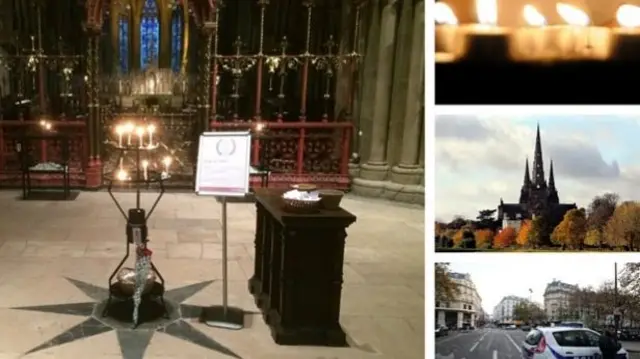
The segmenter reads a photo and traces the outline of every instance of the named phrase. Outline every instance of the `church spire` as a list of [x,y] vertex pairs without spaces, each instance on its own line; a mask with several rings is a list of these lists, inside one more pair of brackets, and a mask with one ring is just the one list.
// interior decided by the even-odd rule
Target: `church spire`
[[546,183],[544,175],[544,171],[543,162],[541,142],[540,129],[539,122],[537,128],[535,148],[534,156],[533,169],[533,185],[537,188],[542,188],[546,187]]
[[530,172],[528,158],[527,156],[525,166],[525,170],[523,186],[527,186],[526,187],[530,186],[531,182],[530,176]]
[[549,188],[551,189],[555,189],[555,183],[553,167],[553,160],[551,160],[550,162],[550,166],[549,183]]

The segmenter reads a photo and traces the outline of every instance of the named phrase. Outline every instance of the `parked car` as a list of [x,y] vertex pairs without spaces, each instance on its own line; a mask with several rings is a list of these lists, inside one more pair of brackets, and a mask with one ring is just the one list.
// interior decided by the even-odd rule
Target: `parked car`
[[558,325],[556,325],[560,327],[579,328],[585,328],[585,327],[584,323],[576,321],[574,322],[562,322]]
[[523,325],[519,328],[523,331],[528,332],[532,329],[530,325]]
[[[555,327],[541,327],[531,330],[527,335],[522,346],[522,355],[523,359],[545,359],[568,358],[601,358],[602,354],[599,348],[599,341],[601,334],[591,329],[557,326]],[[617,353],[616,359],[629,359],[627,351],[621,347]]]
[[436,325],[435,332],[436,337],[447,336],[449,331],[449,330],[446,326],[440,325]]
[[517,326],[515,325],[509,325],[505,327],[505,329],[510,330],[516,330],[517,328]]

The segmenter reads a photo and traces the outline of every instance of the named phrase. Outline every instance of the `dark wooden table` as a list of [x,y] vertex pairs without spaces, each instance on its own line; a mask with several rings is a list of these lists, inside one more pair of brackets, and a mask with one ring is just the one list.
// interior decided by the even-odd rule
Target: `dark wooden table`
[[[61,186],[48,188],[39,187],[36,189],[61,189],[65,200],[70,198],[70,180],[69,171],[70,149],[70,142],[69,137],[63,134],[38,134],[21,136],[17,139],[17,143],[21,166],[23,199],[28,199],[31,195],[34,189],[32,182],[32,175],[45,176],[62,176],[62,182]],[[49,169],[45,170],[35,169],[34,166],[40,163],[37,159],[39,156],[35,153],[43,146],[47,147],[49,142],[57,142],[60,147],[60,154],[49,161],[59,164],[61,169]],[[40,147],[34,144],[39,143]]]
[[256,227],[254,275],[249,281],[249,289],[256,301],[276,343],[286,345],[346,346],[346,335],[339,324],[345,240],[347,236],[346,228],[356,221],[356,216],[342,209],[333,211],[322,210],[313,214],[296,214],[283,211],[280,197],[282,191],[257,189],[256,194],[257,220]]

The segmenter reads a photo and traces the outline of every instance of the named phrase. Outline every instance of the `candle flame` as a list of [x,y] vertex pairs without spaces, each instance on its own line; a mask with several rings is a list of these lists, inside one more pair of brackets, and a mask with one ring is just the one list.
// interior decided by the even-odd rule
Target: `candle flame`
[[147,160],[143,160],[141,163],[143,168],[145,168],[146,169],[149,165],[149,161]]
[[116,126],[115,130],[116,134],[120,135],[124,133],[125,131],[125,130],[124,126],[120,125]]
[[124,170],[119,170],[116,175],[117,179],[121,181],[124,181],[128,179],[128,176],[126,171]]
[[150,133],[154,133],[156,128],[155,129],[155,125],[152,124],[147,127],[147,131]]
[[526,22],[529,26],[536,26],[540,27],[546,25],[546,18],[533,6],[528,4],[523,7],[523,15]]
[[135,127],[133,123],[131,122],[129,122],[125,124],[124,128],[125,132],[129,133],[133,132],[133,131]]
[[458,25],[458,20],[455,14],[450,6],[443,2],[436,2],[434,6],[434,16],[436,24],[449,25]]
[[479,23],[485,25],[497,25],[498,13],[498,9],[497,0],[476,0],[476,8],[477,18]]
[[264,128],[266,126],[262,123],[257,123],[255,127],[255,129],[257,132],[261,132]]
[[143,136],[145,132],[145,129],[141,127],[137,127],[136,130],[136,134],[139,136]]
[[567,4],[563,3],[559,3],[555,6],[558,13],[567,24],[577,26],[588,26],[591,21],[587,13],[580,9],[574,6]]
[[622,27],[629,28],[633,28],[640,27],[640,7],[632,5],[624,4],[619,7],[617,11],[616,16],[617,21]]
[[172,158],[168,156],[166,156],[165,158],[164,156],[163,163],[165,166],[169,166],[172,162]]

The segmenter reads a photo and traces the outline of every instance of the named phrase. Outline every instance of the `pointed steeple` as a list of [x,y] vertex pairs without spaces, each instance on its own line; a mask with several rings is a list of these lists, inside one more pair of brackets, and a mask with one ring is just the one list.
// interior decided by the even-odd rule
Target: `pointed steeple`
[[531,182],[530,176],[530,172],[528,158],[527,156],[525,166],[525,170],[523,186],[530,186]]
[[540,131],[540,127],[538,123],[537,128],[536,139],[534,156],[533,169],[533,184],[534,188],[542,188],[546,187],[546,183],[544,175],[543,159],[542,154],[541,140]]
[[553,167],[553,160],[550,161],[550,167],[549,182],[548,182],[550,190],[551,189],[555,189],[555,183]]

